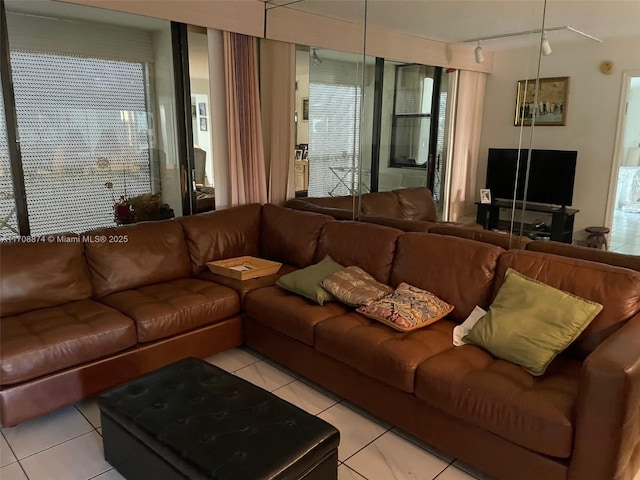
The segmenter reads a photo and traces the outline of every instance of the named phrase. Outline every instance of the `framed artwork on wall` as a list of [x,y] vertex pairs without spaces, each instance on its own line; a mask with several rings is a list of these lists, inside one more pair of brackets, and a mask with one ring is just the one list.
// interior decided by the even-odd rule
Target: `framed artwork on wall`
[[307,98],[303,98],[302,101],[302,120],[309,120],[309,99]]
[[[514,126],[531,125],[534,113],[536,114],[535,126],[562,126],[566,125],[568,91],[569,87],[569,77],[553,77],[549,78],[540,78],[537,84],[535,79],[518,81]],[[539,85],[536,97],[536,85]]]
[[203,117],[201,117],[199,121],[200,127],[200,131],[207,131],[207,118]]

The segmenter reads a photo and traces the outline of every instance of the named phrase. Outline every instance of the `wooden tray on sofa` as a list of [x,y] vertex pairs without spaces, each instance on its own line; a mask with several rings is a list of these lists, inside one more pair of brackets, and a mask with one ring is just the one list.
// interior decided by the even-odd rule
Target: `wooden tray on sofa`
[[282,264],[281,263],[250,256],[239,257],[215,261],[206,263],[212,273],[221,275],[241,280],[245,280],[270,275],[278,272]]

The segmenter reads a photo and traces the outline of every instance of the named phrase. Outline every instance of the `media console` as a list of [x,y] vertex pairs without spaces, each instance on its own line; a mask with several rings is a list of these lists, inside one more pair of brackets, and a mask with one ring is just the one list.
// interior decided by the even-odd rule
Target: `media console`
[[[572,244],[572,239],[574,220],[575,215],[580,210],[563,207],[561,208],[535,204],[526,204],[526,212],[537,212],[551,214],[550,239],[556,241]],[[476,201],[477,209],[477,213],[476,222],[484,227],[485,229],[490,230],[508,227],[508,222],[500,221],[500,209],[511,209],[514,204],[510,201],[506,201],[496,200],[489,204],[484,204]],[[527,235],[532,232],[540,233],[540,230],[536,229],[533,224],[524,223],[523,235]],[[514,232],[520,232],[520,222],[516,222],[514,226]],[[515,206],[520,205],[520,210],[522,202],[517,202]]]

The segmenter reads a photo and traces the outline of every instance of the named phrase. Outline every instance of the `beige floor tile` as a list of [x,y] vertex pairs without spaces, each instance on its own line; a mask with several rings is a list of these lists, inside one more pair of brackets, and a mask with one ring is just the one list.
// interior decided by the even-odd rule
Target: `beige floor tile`
[[448,467],[449,463],[434,455],[422,449],[412,442],[392,432],[387,432],[350,458],[346,460],[345,464],[359,473],[369,480],[431,480]]
[[235,375],[248,381],[267,391],[271,392],[295,380],[294,377],[275,367],[263,361],[258,362],[236,371]]
[[351,409],[343,404],[336,404],[317,416],[336,427],[340,432],[339,459],[343,461],[350,457],[369,443],[384,433],[387,429],[379,423],[370,419]]
[[14,462],[18,460],[16,458],[11,450],[3,435],[0,434],[0,468]]
[[205,359],[208,362],[228,372],[234,372],[248,366],[261,360],[260,358],[245,350],[238,348],[234,348],[216,354]]
[[113,468],[104,459],[101,436],[93,431],[21,460],[22,465],[30,480],[87,480],[107,471]]
[[75,408],[71,406],[14,426],[2,429],[3,434],[19,460],[23,458],[93,430],[91,424]]
[[91,479],[92,480],[126,480],[117,470],[113,469],[110,470]]
[[5,480],[29,480],[25,474],[17,461],[6,466],[0,467],[0,479]]
[[97,428],[101,426],[100,411],[96,399],[91,399],[79,403],[75,405],[76,407],[87,420],[91,423],[93,427]]
[[337,403],[335,399],[331,398],[303,383],[298,380],[286,385],[274,391],[273,393],[283,399],[299,407],[312,415],[316,415]]
[[475,480],[477,478],[459,469],[454,466],[450,466],[443,472],[438,476],[436,480]]
[[338,480],[367,480],[356,472],[351,469],[347,466],[342,463],[338,468]]

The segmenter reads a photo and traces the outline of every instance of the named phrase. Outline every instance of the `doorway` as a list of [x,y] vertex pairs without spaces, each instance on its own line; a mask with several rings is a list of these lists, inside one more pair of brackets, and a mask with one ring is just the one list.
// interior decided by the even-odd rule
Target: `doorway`
[[640,255],[640,72],[624,73],[619,125],[617,135],[615,164],[612,181],[615,193],[613,202],[609,202],[609,214],[611,219],[610,250],[627,254]]

